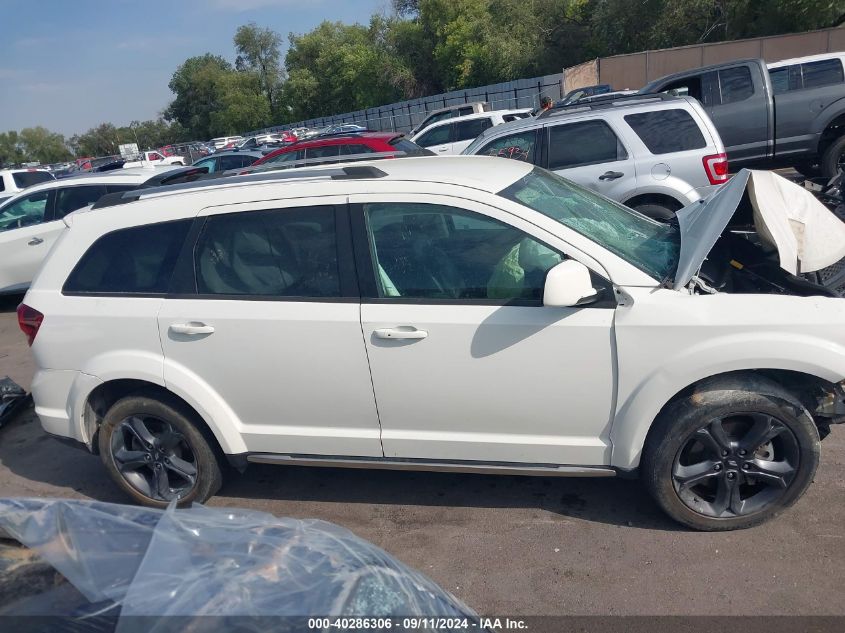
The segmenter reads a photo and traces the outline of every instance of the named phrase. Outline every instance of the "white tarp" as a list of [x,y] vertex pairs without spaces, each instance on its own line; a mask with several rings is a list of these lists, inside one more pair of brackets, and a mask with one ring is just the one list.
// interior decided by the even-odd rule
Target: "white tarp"
[[778,250],[781,268],[793,274],[817,271],[833,264],[845,257],[845,224],[827,208],[808,190],[772,172],[751,170],[747,188],[754,211],[754,225],[764,243]]

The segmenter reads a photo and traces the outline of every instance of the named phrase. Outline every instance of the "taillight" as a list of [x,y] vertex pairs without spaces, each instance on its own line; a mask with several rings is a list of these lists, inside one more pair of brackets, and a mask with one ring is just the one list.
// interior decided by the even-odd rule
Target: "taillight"
[[17,308],[18,323],[21,330],[25,335],[30,346],[32,345],[34,340],[43,321],[44,315],[40,312],[22,303]]
[[713,155],[709,155],[702,158],[705,171],[711,185],[723,184],[728,181],[728,160],[725,152]]

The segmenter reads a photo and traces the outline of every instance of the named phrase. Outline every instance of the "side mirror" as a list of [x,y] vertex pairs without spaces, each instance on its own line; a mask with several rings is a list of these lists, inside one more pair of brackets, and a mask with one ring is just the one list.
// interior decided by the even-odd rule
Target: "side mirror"
[[589,269],[584,265],[572,259],[568,259],[553,267],[547,274],[544,288],[543,305],[550,307],[572,307],[589,303],[597,297],[598,292],[592,285]]

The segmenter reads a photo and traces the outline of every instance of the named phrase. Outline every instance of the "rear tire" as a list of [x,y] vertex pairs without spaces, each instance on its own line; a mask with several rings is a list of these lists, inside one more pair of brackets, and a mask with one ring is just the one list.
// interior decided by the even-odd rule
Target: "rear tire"
[[665,408],[650,431],[645,445],[641,469],[645,485],[659,506],[676,521],[696,530],[721,531],[752,527],[773,518],[798,500],[811,483],[819,462],[820,443],[818,430],[804,406],[777,383],[752,374],[733,374],[709,379],[699,384],[692,393],[673,402]]
[[834,141],[828,146],[823,155],[820,163],[821,175],[826,178],[831,178],[837,175],[840,169],[845,169],[845,135]]
[[119,487],[137,503],[150,507],[164,508],[177,498],[179,506],[189,505],[193,502],[203,502],[215,494],[222,484],[222,469],[211,442],[193,421],[194,415],[178,402],[147,395],[133,395],[119,400],[107,412],[98,433],[98,442],[101,458],[109,474]]

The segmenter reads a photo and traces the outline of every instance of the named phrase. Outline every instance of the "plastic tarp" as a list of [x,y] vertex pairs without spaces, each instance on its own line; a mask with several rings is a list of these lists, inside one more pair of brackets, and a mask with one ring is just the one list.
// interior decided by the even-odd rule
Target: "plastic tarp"
[[[157,510],[109,503],[50,499],[0,499],[0,528],[27,547],[35,550],[92,603],[108,601],[119,605],[121,621],[129,616],[364,616],[368,617],[418,615],[476,618],[473,611],[429,579],[348,530],[321,520],[296,520],[253,511],[210,508],[198,505],[185,509]],[[148,630],[165,630],[165,624]]]

